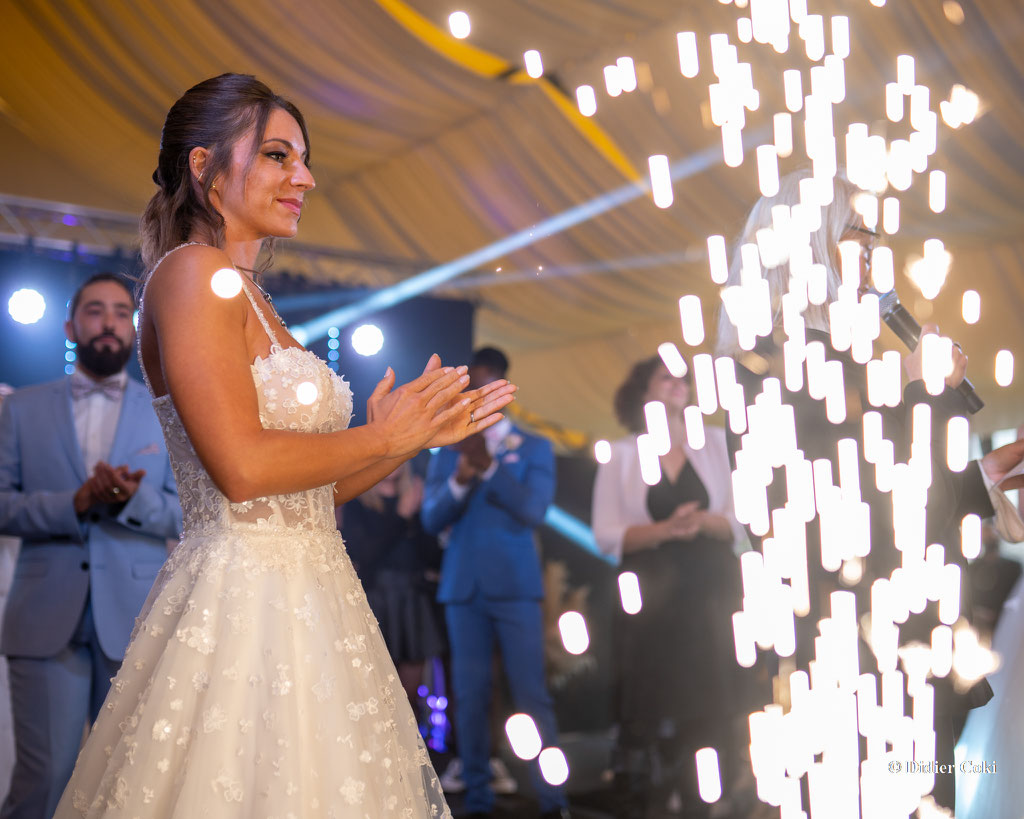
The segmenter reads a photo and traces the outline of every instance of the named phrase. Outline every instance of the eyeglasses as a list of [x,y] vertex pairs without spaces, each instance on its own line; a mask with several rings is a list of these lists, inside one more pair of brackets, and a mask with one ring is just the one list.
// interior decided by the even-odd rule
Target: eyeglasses
[[856,233],[861,234],[863,238],[859,242],[861,245],[861,257],[865,264],[870,267],[872,253],[879,243],[882,238],[880,234],[864,227],[860,225],[854,224],[847,226],[846,233]]

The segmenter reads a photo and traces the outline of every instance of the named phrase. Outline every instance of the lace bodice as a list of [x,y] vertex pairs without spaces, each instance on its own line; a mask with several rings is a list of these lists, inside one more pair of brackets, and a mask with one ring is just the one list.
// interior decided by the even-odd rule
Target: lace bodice
[[[185,522],[184,535],[161,569],[138,618],[129,647],[55,814],[55,819],[194,819],[201,816],[222,819],[452,819],[439,781],[377,623],[333,519],[333,486],[233,503],[220,492],[197,457],[170,395],[154,399],[177,481]],[[350,422],[352,402],[349,386],[313,354],[298,347],[283,348],[247,286],[245,294],[271,341],[270,354],[251,363],[262,427],[314,434],[339,431]]]
[[[329,485],[289,494],[257,498],[240,503],[231,503],[218,488],[204,468],[189,439],[170,395],[154,398],[153,404],[162,427],[183,510],[184,536],[234,529],[270,531],[281,528],[306,531],[335,531],[333,486]],[[352,415],[352,395],[349,385],[312,352],[296,347],[283,348],[249,288],[242,287],[271,342],[269,355],[253,361],[251,369],[258,398],[259,417],[264,428],[311,433],[327,433],[347,428]],[[143,366],[143,375],[152,395],[152,388]]]

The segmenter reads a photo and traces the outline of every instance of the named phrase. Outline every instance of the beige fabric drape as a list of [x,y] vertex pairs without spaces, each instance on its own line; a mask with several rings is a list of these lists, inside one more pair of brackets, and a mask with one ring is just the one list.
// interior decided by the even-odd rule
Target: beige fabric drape
[[[187,86],[223,71],[252,72],[297,103],[308,117],[317,187],[300,232],[302,242],[430,263],[456,258],[624,184],[624,179],[535,87],[479,77],[422,44],[372,0],[307,0],[301,4],[262,0],[6,0],[0,35],[0,192],[138,214],[150,194],[162,116]],[[924,179],[904,196],[897,259],[931,236],[942,237],[954,255],[953,271],[932,313],[970,352],[972,375],[989,406],[975,419],[978,430],[1019,424],[1019,389],[995,387],[991,368],[997,349],[1010,348],[1024,361],[1024,140],[1024,10],[1016,0],[963,0],[964,24],[947,21],[938,0],[895,0],[880,10],[867,2],[811,1],[812,12],[850,15],[853,53],[846,66],[847,98],[834,123],[840,144],[849,121],[884,121],[884,82],[894,80],[897,54],[917,56],[917,77],[931,87],[933,110],[958,81],[982,96],[984,115],[956,132],[940,124],[939,151],[931,165],[948,173],[949,206],[940,216],[928,211]],[[632,361],[651,354],[659,341],[679,339],[676,299],[685,292],[702,295],[710,337],[716,296],[703,254],[707,234],[735,235],[758,190],[752,153],[738,170],[713,161],[676,185],[674,207],[662,212],[644,197],[495,262],[469,285],[442,291],[479,301],[478,340],[508,349],[524,406],[555,422],[599,436],[615,436],[610,395]],[[674,161],[720,144],[720,133],[706,122],[707,85],[713,80],[706,34],[726,31],[735,43],[737,7],[707,0],[557,0],[477,0],[460,4],[473,19],[472,43],[518,66],[526,48],[540,49],[548,74],[571,94],[583,82],[598,89],[597,121],[637,169],[645,170],[650,154],[665,153]],[[384,285],[410,274],[407,267],[317,259],[281,248],[277,266],[324,279]],[[740,58],[752,62],[762,106],[747,117],[747,133],[766,127],[783,107],[780,69],[797,57],[741,44]],[[603,91],[602,67],[627,54],[640,65],[641,89],[612,100]],[[680,76],[674,34],[682,29],[701,32],[702,74],[692,81]],[[970,286],[983,293],[983,322],[967,328],[959,317],[959,295]],[[452,8],[448,0],[408,0],[419,13],[443,27]],[[888,127],[889,136],[905,135],[903,124]],[[900,280],[906,302],[912,285]]]

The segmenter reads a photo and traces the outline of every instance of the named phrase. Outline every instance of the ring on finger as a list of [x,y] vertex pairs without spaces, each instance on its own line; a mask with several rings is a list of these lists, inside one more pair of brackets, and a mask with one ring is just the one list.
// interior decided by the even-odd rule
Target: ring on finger
[[470,424],[475,423],[475,412],[471,410],[470,415]]
[[111,491],[112,491],[112,494],[116,495],[120,494],[121,489],[120,491],[119,487],[113,487]]

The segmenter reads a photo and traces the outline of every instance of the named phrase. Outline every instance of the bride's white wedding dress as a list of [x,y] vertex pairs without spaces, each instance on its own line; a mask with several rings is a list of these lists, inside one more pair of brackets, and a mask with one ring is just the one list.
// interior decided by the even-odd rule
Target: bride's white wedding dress
[[[184,515],[184,535],[159,575],[138,620],[124,660],[56,812],[57,817],[312,819],[450,816],[411,709],[335,524],[332,486],[231,504],[203,469],[169,396],[154,399],[174,470]],[[244,289],[272,342],[270,353],[252,364],[263,427],[324,434],[347,427],[353,400],[347,383],[310,352],[281,346],[249,290]]]

